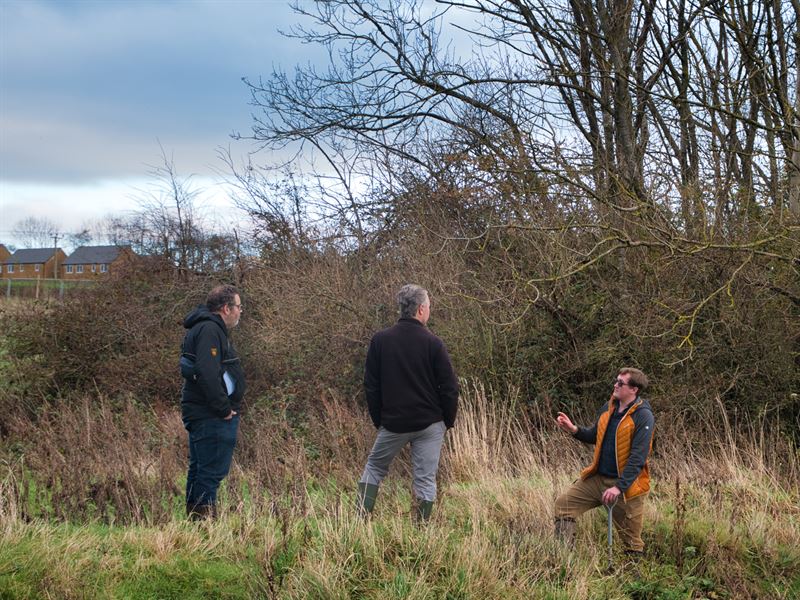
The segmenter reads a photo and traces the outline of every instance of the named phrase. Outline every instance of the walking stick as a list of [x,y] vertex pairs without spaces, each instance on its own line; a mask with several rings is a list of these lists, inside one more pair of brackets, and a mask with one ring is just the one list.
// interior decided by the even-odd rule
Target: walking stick
[[613,523],[612,518],[613,514],[613,510],[617,500],[614,501],[614,502],[606,506],[607,510],[608,526],[608,533],[607,537],[608,541],[608,566],[607,568],[608,572],[613,572],[613,556],[612,551],[613,533],[613,529],[612,527]]

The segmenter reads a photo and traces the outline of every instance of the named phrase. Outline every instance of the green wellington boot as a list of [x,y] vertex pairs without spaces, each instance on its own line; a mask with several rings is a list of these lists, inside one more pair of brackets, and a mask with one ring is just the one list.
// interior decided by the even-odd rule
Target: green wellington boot
[[433,507],[433,501],[419,500],[415,498],[412,514],[412,519],[417,523],[424,523],[430,520]]
[[360,514],[365,516],[372,513],[376,500],[379,489],[377,485],[359,482],[358,485],[357,508]]

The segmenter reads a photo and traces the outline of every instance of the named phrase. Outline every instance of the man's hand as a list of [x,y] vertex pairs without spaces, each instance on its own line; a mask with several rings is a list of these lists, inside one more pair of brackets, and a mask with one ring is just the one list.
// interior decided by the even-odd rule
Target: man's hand
[[233,416],[237,415],[236,411],[231,410],[229,414],[225,417],[224,416],[223,420],[231,420]]
[[573,435],[578,432],[578,427],[574,425],[568,416],[564,412],[559,412],[557,416],[556,423],[559,428],[568,433]]
[[608,505],[614,504],[622,492],[615,486],[613,486],[605,491],[603,494],[602,499],[603,504]]

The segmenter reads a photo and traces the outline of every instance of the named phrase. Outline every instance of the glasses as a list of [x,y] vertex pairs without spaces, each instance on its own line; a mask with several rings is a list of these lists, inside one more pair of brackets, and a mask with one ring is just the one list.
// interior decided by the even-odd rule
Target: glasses
[[613,383],[614,388],[615,387],[624,387],[622,386],[637,387],[635,385],[628,383],[620,379],[616,379]]
[[241,312],[243,309],[243,304],[230,304],[228,305],[232,308],[238,308]]

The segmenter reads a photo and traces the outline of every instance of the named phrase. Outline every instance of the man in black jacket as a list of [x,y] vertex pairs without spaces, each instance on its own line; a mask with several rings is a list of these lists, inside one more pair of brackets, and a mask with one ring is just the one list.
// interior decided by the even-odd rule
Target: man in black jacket
[[406,444],[411,443],[413,475],[414,517],[425,521],[430,517],[436,493],[436,476],[445,431],[454,426],[458,396],[458,385],[444,342],[426,328],[430,313],[430,300],[426,290],[416,285],[405,285],[397,294],[401,317],[395,325],[374,335],[371,341],[366,360],[364,384],[370,417],[379,432],[359,482],[358,506],[367,514],[373,510],[379,486],[394,458]]
[[232,285],[216,286],[209,294],[205,305],[200,305],[185,318],[184,326],[187,330],[182,346],[181,371],[184,378],[181,405],[183,422],[189,434],[189,463],[186,495],[187,513],[192,520],[216,515],[216,497],[219,484],[229,471],[237,436],[240,407],[245,389],[245,380],[238,356],[228,338],[228,331],[238,324],[242,311],[241,297]]

